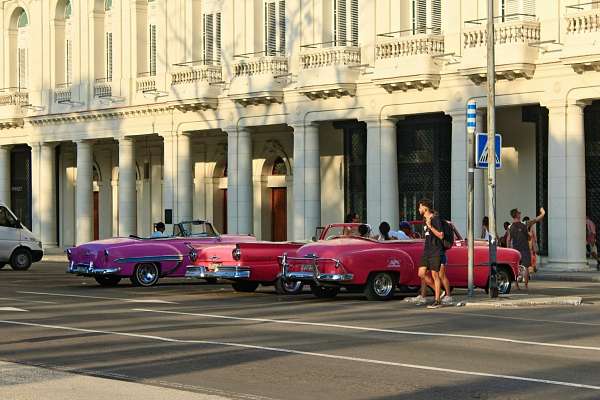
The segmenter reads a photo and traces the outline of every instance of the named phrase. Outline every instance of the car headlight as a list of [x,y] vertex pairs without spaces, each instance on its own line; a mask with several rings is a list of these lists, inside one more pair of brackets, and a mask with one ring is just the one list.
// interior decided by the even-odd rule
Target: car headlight
[[232,257],[235,261],[239,261],[241,258],[241,250],[238,245],[236,247],[232,252]]
[[69,247],[66,251],[67,257],[69,261],[71,261],[72,253],[72,249],[70,248]]

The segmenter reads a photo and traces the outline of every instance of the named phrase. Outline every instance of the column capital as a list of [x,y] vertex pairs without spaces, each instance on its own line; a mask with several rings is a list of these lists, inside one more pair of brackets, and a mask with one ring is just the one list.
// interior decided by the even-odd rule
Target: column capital
[[236,127],[230,126],[232,127],[228,127],[222,128],[222,131],[229,137],[237,137],[250,136],[251,132],[250,128],[245,126],[240,127]]
[[454,120],[455,119],[465,119],[466,121],[467,112],[466,108],[464,109],[459,109],[445,110],[444,113],[449,116]]
[[372,128],[379,127],[386,127],[390,128],[395,127],[399,119],[395,118],[382,118],[375,116],[371,117],[368,117],[360,120],[365,123],[366,123],[367,127],[368,130],[370,126]]
[[541,101],[540,105],[547,108],[551,113],[556,112],[561,112],[568,108],[579,108],[583,111],[585,107],[591,104],[591,101],[582,99],[552,99],[554,100]]

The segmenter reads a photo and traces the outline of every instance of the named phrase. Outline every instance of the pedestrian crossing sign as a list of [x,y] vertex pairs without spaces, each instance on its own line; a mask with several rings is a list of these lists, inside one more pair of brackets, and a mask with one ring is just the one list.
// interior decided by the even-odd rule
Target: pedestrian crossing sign
[[[476,158],[475,160],[476,168],[483,169],[488,169],[488,138],[487,133],[477,133],[476,138]],[[501,158],[502,138],[500,134],[495,134],[495,149],[496,167],[497,169],[502,167]]]

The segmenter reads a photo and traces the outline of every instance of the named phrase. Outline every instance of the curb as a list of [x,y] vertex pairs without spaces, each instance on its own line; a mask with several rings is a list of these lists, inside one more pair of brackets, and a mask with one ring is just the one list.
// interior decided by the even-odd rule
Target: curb
[[557,281],[580,282],[593,282],[595,283],[600,282],[600,273],[587,273],[591,276],[587,276],[580,274],[573,275],[565,274],[541,274],[537,273],[533,280],[546,281]]
[[500,298],[497,300],[493,300],[485,299],[487,300],[468,302],[470,301],[460,302],[456,306],[477,307],[524,307],[535,306],[556,305],[577,306],[581,305],[583,300],[582,297],[576,296],[565,296],[561,297],[548,297],[528,298],[520,299]]

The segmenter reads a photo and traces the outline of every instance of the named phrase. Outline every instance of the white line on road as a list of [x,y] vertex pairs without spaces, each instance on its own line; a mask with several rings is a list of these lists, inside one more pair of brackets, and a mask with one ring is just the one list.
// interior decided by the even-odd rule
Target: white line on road
[[569,321],[559,320],[537,319],[516,317],[504,316],[475,313],[467,312],[469,313],[461,313],[457,312],[445,311],[445,313],[459,315],[463,315],[484,317],[498,319],[517,320],[522,321],[533,322],[537,322],[557,324],[577,325],[588,326],[600,326],[600,323],[586,322]]
[[5,311],[22,312],[28,312],[28,310],[12,307],[0,307],[0,311]]
[[131,337],[171,343],[186,344],[222,346],[274,352],[331,359],[397,367],[440,372],[453,374],[510,380],[585,389],[596,390],[600,390],[600,386],[589,385],[569,382],[535,378],[461,370],[387,361],[355,357],[305,351],[282,348],[270,347],[236,343],[201,340],[183,340],[165,337],[124,332],[98,330],[55,325],[40,324],[27,322],[4,320],[0,320],[0,323],[7,324],[61,330]]
[[68,294],[55,293],[37,292],[23,291],[19,291],[16,293],[25,294],[29,294],[51,296],[63,297],[86,298],[92,299],[111,300],[115,300],[122,301],[130,303],[146,303],[169,304],[177,304],[179,303],[164,300],[154,299],[130,299],[118,298],[95,296],[91,296]]
[[296,321],[255,318],[238,317],[210,314],[192,313],[144,309],[133,309],[133,311],[188,316],[195,316],[221,319],[245,321],[261,322],[281,324],[296,325],[314,326],[371,332],[387,333],[407,335],[424,336],[447,337],[467,339],[472,339],[488,341],[506,342],[510,343],[549,347],[582,350],[600,351],[600,347],[584,346],[563,344],[539,342],[497,337],[472,335],[413,331],[386,329],[346,325]]
[[24,299],[16,298],[1,297],[0,300],[7,300],[21,302],[33,303],[46,304],[57,304],[56,302],[44,301],[40,301]]

